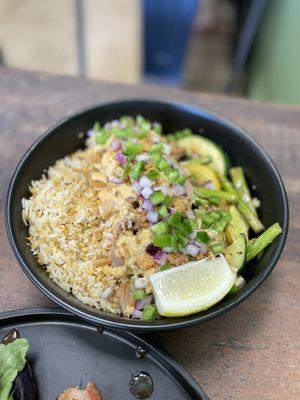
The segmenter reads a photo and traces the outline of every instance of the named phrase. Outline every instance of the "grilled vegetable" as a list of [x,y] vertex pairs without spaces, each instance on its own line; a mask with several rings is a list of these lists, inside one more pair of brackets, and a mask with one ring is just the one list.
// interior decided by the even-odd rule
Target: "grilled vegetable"
[[264,226],[256,215],[242,199],[237,202],[237,206],[239,210],[243,215],[247,221],[248,223],[255,233],[258,233],[264,230]]
[[249,227],[247,223],[235,205],[231,205],[229,208],[229,212],[230,212],[232,218],[229,222],[225,230],[226,236],[226,238],[229,244],[230,244],[236,240],[241,233],[243,233],[247,239],[248,237],[248,233]]
[[272,243],[274,239],[282,233],[282,229],[278,223],[275,223],[271,226],[264,232],[258,237],[250,243],[248,244],[247,253],[247,262],[251,260],[255,257],[270,244]]
[[243,169],[240,167],[235,167],[230,169],[230,173],[232,181],[240,197],[248,206],[253,213],[257,216],[256,210],[253,204],[253,203],[249,188],[248,188],[246,180]]
[[196,194],[200,196],[201,197],[208,198],[212,197],[212,196],[220,198],[218,199],[223,199],[229,203],[235,203],[237,200],[237,198],[235,194],[226,192],[227,191],[220,191],[209,189],[202,187],[196,187],[195,190]]
[[228,263],[235,272],[240,273],[246,262],[246,255],[247,243],[246,238],[244,234],[240,234],[236,240],[229,246],[225,249],[225,257]]

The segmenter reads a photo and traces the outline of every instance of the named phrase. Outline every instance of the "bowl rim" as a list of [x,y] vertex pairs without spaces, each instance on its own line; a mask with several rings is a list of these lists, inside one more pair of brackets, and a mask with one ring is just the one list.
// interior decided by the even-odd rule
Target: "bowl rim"
[[[132,98],[128,98],[98,104],[90,106],[61,119],[50,127],[41,135],[37,139],[27,150],[17,165],[10,181],[8,188],[5,207],[5,218],[6,230],[10,245],[17,260],[23,271],[35,286],[51,300],[68,311],[91,323],[111,329],[119,329],[138,332],[150,332],[184,328],[198,324],[224,314],[244,301],[264,282],[274,268],[278,261],[282,252],[287,238],[289,222],[289,211],[288,200],[285,188],[280,175],[275,165],[271,159],[255,139],[252,138],[245,130],[219,114],[207,108],[199,107],[189,103],[185,103],[174,101],[163,101],[154,99]],[[191,315],[191,320],[187,315],[185,320],[176,322],[176,318],[172,323],[164,323],[163,319],[155,323],[126,319],[121,322],[104,317],[91,315],[88,311],[82,311],[47,288],[33,273],[30,266],[25,261],[15,242],[14,231],[12,225],[13,217],[12,206],[11,202],[16,182],[25,162],[30,158],[31,154],[39,144],[46,140],[57,128],[73,119],[79,118],[88,112],[92,112],[104,107],[115,107],[121,105],[130,103],[143,103],[146,105],[158,105],[170,107],[174,111],[178,109],[196,116],[215,120],[215,121],[233,131],[251,144],[262,157],[277,180],[276,184],[279,185],[279,194],[282,210],[282,233],[278,238],[277,244],[275,250],[266,266],[263,270],[236,299],[217,310],[212,309],[210,313],[205,315],[197,314]]]

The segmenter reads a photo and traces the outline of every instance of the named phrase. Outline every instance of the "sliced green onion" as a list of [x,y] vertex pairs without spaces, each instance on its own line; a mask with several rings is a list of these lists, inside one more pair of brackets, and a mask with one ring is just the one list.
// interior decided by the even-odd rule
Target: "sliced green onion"
[[209,226],[213,224],[213,223],[217,221],[217,218],[216,218],[209,213],[202,217],[202,221],[201,222],[206,225]]
[[172,197],[170,195],[166,195],[164,200],[163,203],[167,208],[171,207],[172,203]]
[[220,199],[218,197],[214,196],[210,196],[209,198],[208,196],[208,200],[210,204],[215,205],[216,205],[216,206],[220,204]]
[[192,219],[185,219],[184,218],[183,223],[186,225],[192,229],[190,230],[194,230],[197,229],[198,226],[196,221]]
[[130,281],[130,288],[132,295],[135,300],[142,300],[146,298],[147,294],[145,289],[136,289],[134,285],[135,285],[135,278],[132,278]]
[[233,294],[237,292],[239,290],[235,283],[234,283],[229,292],[227,293],[229,294]]
[[182,185],[185,183],[186,179],[186,177],[180,174],[176,181],[177,184]]
[[161,190],[157,190],[159,191],[155,191],[150,195],[150,199],[153,205],[157,205],[161,203],[165,200],[165,197]]
[[98,131],[95,135],[95,139],[96,143],[100,145],[104,145],[107,141],[111,135],[111,133],[107,130],[103,130],[105,129]]
[[150,148],[149,153],[152,154],[157,153],[161,153],[163,149],[163,144],[161,143],[159,143],[154,145]]
[[171,242],[170,246],[172,250],[174,253],[178,252],[178,245],[176,236],[172,235],[171,236]]
[[136,119],[136,123],[139,127],[143,127],[148,129],[149,131],[151,127],[151,125],[150,121],[149,121],[142,116],[141,115],[137,115]]
[[165,234],[158,235],[154,237],[153,243],[154,245],[162,248],[166,247],[170,247],[171,245],[171,240],[172,242],[171,236],[172,238],[171,234],[167,233],[163,233]]
[[162,235],[160,234],[167,233],[169,230],[169,226],[167,222],[161,221],[151,227],[152,231],[157,235]]
[[122,116],[120,119],[120,121],[126,128],[131,127],[131,128],[133,127],[135,122],[133,117],[129,116]]
[[198,233],[197,231],[196,237],[196,241],[200,242],[201,243],[207,243],[211,240],[210,237],[207,232],[203,231],[199,231]]
[[196,197],[194,204],[197,206],[202,205],[209,205],[209,203],[208,199],[207,199]]
[[199,208],[194,210],[195,214],[200,217],[204,217],[207,213],[206,209],[203,207],[199,207]]
[[213,253],[216,254],[223,253],[224,251],[224,250],[223,246],[219,243],[216,243],[210,246],[210,247]]
[[129,129],[114,128],[112,131],[115,136],[120,139],[127,139],[131,137],[132,135],[132,131]]
[[169,214],[168,213],[167,207],[165,205],[161,205],[158,210],[158,214],[163,218],[167,218]]
[[188,128],[186,128],[180,131],[175,131],[174,133],[170,134],[167,135],[170,140],[176,140],[176,141],[185,137],[190,136],[193,134],[191,130]]
[[192,228],[189,226],[183,223],[182,223],[175,228],[182,234],[186,236],[187,236],[192,233]]
[[129,160],[127,160],[124,167],[123,178],[125,180],[127,180],[128,177],[130,172],[131,166],[131,164]]
[[160,134],[162,133],[162,127],[160,123],[156,122],[157,123],[153,123],[152,126],[152,130],[157,133]]
[[160,157],[156,163],[157,168],[161,171],[163,171],[169,168],[169,164],[165,158],[161,157]]
[[178,213],[180,212],[176,212],[172,214],[169,219],[168,222],[170,225],[175,227],[179,225],[181,223],[182,219],[182,214]]
[[222,216],[219,220],[214,223],[212,229],[217,232],[223,232],[225,228],[228,223],[228,221],[223,217]]
[[132,142],[130,141],[126,141],[123,145],[123,153],[128,156],[133,157],[134,157],[142,152],[142,148],[141,144]]
[[155,316],[156,318],[157,310],[155,306],[151,304],[147,304],[144,309],[142,315],[142,320],[143,320],[149,321],[154,320]]
[[152,180],[156,180],[159,175],[159,172],[157,170],[153,169],[151,170],[147,173],[147,177]]
[[145,165],[144,161],[138,161],[133,167],[130,173],[130,177],[132,181],[133,181],[139,178],[144,169]]
[[232,219],[232,216],[231,215],[228,211],[224,210],[219,211],[221,212],[221,216],[228,222]]
[[222,215],[220,211],[219,211],[214,210],[209,213],[209,215],[215,220],[213,221],[217,221],[221,216]]
[[160,267],[160,271],[164,271],[170,269],[170,266],[167,264],[164,265]]
[[190,240],[188,236],[186,236],[179,232],[176,232],[177,241],[180,246],[184,248],[189,244]]
[[179,172],[177,170],[171,169],[166,172],[166,173],[168,181],[172,183],[176,183],[178,178],[179,178]]
[[160,153],[155,153],[151,154],[151,159],[153,163],[157,163],[158,161],[161,157]]
[[96,121],[93,126],[93,128],[92,128],[94,132],[99,132],[101,130],[101,126],[99,121]]

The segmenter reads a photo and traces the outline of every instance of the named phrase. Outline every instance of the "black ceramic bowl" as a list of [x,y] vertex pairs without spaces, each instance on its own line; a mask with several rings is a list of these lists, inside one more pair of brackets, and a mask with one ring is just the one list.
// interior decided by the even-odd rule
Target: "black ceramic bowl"
[[[288,227],[288,203],[283,183],[273,163],[256,142],[241,129],[212,113],[202,109],[195,108],[191,105],[140,100],[128,100],[101,105],[65,119],[50,129],[31,146],[19,164],[14,174],[8,191],[6,215],[7,232],[11,245],[19,263],[32,282],[50,298],[63,307],[77,315],[93,323],[108,327],[142,332],[157,331],[184,327],[203,322],[228,311],[243,301],[257,289],[271,272],[279,258],[285,243]],[[47,274],[38,264],[31,252],[26,240],[28,233],[21,216],[21,199],[29,195],[28,186],[31,181],[40,177],[43,171],[57,160],[83,146],[86,138],[78,133],[88,131],[97,119],[102,123],[124,115],[134,115],[140,114],[151,120],[160,122],[166,132],[189,127],[196,133],[201,129],[203,133],[221,145],[229,155],[234,164],[243,166],[248,180],[256,187],[254,194],[261,200],[260,216],[266,227],[277,221],[282,225],[283,233],[266,249],[261,257],[248,265],[245,276],[247,283],[239,292],[226,298],[208,310],[182,318],[166,318],[153,322],[138,321],[99,311],[82,303],[70,294],[68,294],[51,281]]]

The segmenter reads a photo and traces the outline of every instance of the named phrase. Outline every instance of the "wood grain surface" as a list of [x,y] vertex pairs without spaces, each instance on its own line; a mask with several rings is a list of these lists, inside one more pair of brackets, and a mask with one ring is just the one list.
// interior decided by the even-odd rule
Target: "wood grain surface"
[[281,105],[264,104],[240,99],[183,92],[165,88],[112,84],[38,73],[33,73],[1,68],[0,73],[0,182],[1,186],[0,259],[0,311],[29,307],[54,306],[46,297],[35,288],[20,269],[12,253],[6,237],[3,211],[7,187],[11,176],[20,158],[31,143],[46,129],[61,118],[88,106],[115,99],[130,98],[152,98],[182,101],[209,108],[225,116],[248,131],[262,146],[275,162],[283,178],[288,194],[290,205],[290,227],[288,239],[284,252],[276,268],[264,284],[246,301],[234,310],[221,317],[196,327],[152,335],[151,339],[163,346],[169,353],[187,368],[212,399],[217,400],[284,400],[298,400],[300,396],[299,376],[300,352],[299,332],[300,249],[300,108]]

